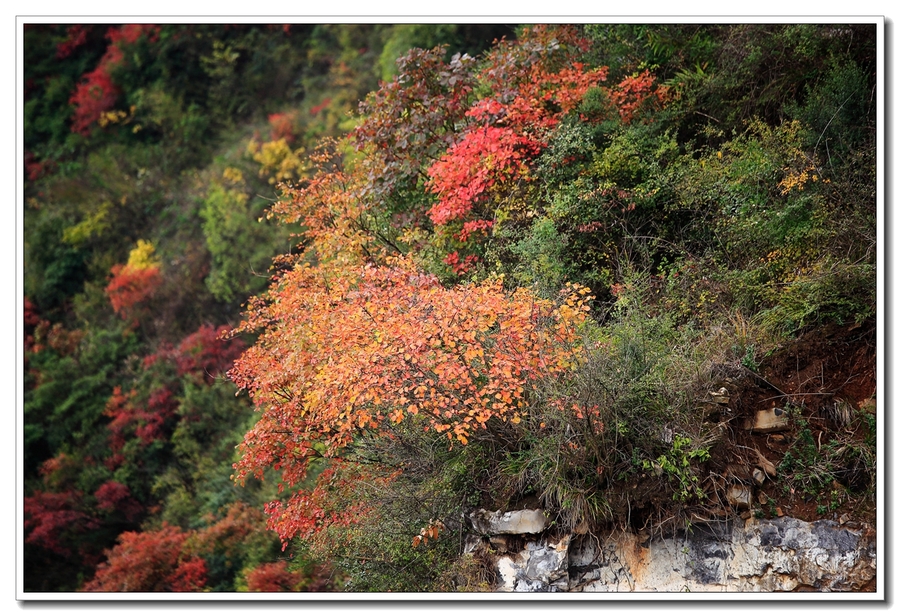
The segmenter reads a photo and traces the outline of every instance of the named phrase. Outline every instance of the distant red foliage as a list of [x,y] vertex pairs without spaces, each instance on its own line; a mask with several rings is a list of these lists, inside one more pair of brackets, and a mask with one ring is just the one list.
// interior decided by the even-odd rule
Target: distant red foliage
[[203,325],[195,332],[184,338],[178,346],[175,361],[180,376],[189,373],[200,374],[209,382],[230,369],[234,361],[243,351],[245,347],[244,343],[237,339],[224,339],[224,334],[229,331],[229,327],[223,326],[216,328],[210,325]]
[[261,564],[247,574],[248,591],[253,592],[286,592],[297,591],[303,582],[303,575],[298,572],[288,572],[286,560]]
[[107,461],[108,466],[112,465],[113,468],[124,460],[120,453],[126,442],[125,429],[130,426],[134,418],[135,411],[132,405],[132,401],[136,394],[135,389],[124,395],[121,386],[116,386],[105,407],[104,414],[113,419],[107,427],[110,433],[110,444],[113,454],[113,460]]
[[169,362],[175,365],[179,376],[195,374],[204,378],[208,383],[212,383],[216,378],[230,369],[235,359],[242,353],[246,346],[239,338],[227,339],[224,334],[230,330],[225,326],[216,327],[206,324],[186,337],[176,346],[166,343],[161,344],[156,353],[144,357],[143,365],[146,370],[159,362]]
[[284,138],[287,143],[292,143],[296,138],[293,127],[294,115],[289,113],[277,113],[268,115],[268,120],[271,127],[271,140],[276,141]]
[[135,430],[135,435],[146,445],[158,440],[165,440],[167,436],[163,428],[165,423],[174,416],[178,403],[171,391],[162,387],[154,390],[150,395],[145,410],[137,415],[139,423]]
[[55,166],[55,162],[51,159],[47,159],[40,161],[37,160],[32,152],[25,151],[25,168],[26,176],[29,181],[35,181],[47,173]]
[[23,311],[25,331],[25,338],[24,342],[26,351],[32,350],[34,343],[34,328],[40,323],[40,317],[33,302],[26,296],[24,299],[24,309]]
[[156,531],[139,532],[126,532],[119,536],[117,545],[107,552],[107,561],[99,566],[93,579],[84,585],[81,590],[99,592],[201,592],[206,583],[207,570],[205,560],[187,553],[184,543],[192,534],[163,523],[162,528]]
[[161,283],[159,268],[154,266],[143,268],[131,267],[127,265],[117,264],[111,268],[112,277],[105,290],[115,311],[124,318],[131,316],[132,308],[137,304],[149,298]]
[[24,299],[24,321],[26,326],[36,326],[40,320],[36,307],[32,301],[26,296]]
[[242,561],[245,557],[248,543],[252,542],[254,537],[259,535],[265,524],[265,519],[261,509],[239,501],[231,504],[225,516],[217,520],[211,515],[204,516],[203,521],[210,524],[193,532],[189,545],[190,553],[202,557],[210,555],[235,563]]
[[327,107],[331,102],[332,98],[325,98],[320,104],[313,106],[310,110],[310,115],[315,116]]
[[[159,387],[151,392],[146,402],[140,403],[134,390],[125,395],[119,386],[114,388],[113,394],[107,402],[104,414],[112,419],[107,428],[110,434],[109,441],[115,461],[122,461],[120,456],[125,444],[133,434],[144,445],[167,438],[165,426],[170,419],[174,417],[179,402],[166,387]],[[108,465],[114,463],[107,460]]]
[[[97,121],[105,111],[111,110],[121,92],[113,82],[108,72],[111,62],[101,60],[101,64],[91,72],[85,74],[72,95],[69,102],[76,107],[73,117],[72,131],[86,136],[90,134],[90,126]],[[104,57],[112,59],[115,55],[108,52]]]
[[660,108],[669,100],[670,94],[668,86],[655,86],[655,77],[646,70],[637,75],[626,77],[616,87],[609,90],[609,97],[618,108],[623,122],[627,124],[632,121],[638,111],[643,107],[647,106]]
[[130,491],[126,486],[115,481],[110,480],[101,485],[94,495],[97,500],[98,508],[104,513],[121,512],[127,521],[134,521],[142,513],[143,508],[131,495]]
[[101,116],[106,111],[111,110],[121,92],[111,78],[111,71],[122,63],[125,56],[120,44],[133,44],[143,36],[148,36],[149,40],[154,41],[158,39],[159,26],[145,24],[127,24],[119,27],[110,27],[106,34],[111,43],[95,69],[83,75],[71,97],[69,102],[75,106],[73,118],[72,131],[86,136],[90,134],[90,128]]
[[71,490],[59,493],[35,491],[33,495],[24,498],[24,515],[25,543],[40,546],[51,552],[68,557],[72,553],[64,544],[61,537],[65,532],[78,533],[94,525],[94,521],[86,514],[79,509],[82,497],[80,492]]
[[57,51],[56,55],[57,59],[63,59],[69,56],[77,48],[85,43],[87,39],[88,30],[88,26],[82,25],[72,25],[67,30],[67,38],[57,45]]
[[110,40],[112,45],[118,46],[121,41],[127,44],[134,44],[141,38],[146,35],[151,42],[156,42],[158,38],[160,27],[156,25],[146,24],[126,24],[117,28],[113,27],[108,30],[106,36]]

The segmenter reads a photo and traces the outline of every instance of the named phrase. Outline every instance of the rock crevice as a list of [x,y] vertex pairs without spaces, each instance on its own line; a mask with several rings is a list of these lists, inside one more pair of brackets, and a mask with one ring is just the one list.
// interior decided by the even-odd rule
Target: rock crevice
[[524,510],[520,512],[478,512],[469,518],[478,534],[467,543],[469,551],[481,550],[489,555],[497,572],[497,591],[512,592],[768,592],[802,590],[837,591],[873,591],[876,572],[875,530],[863,524],[845,524],[824,520],[810,523],[788,517],[762,520],[737,518],[724,521],[692,525],[687,529],[657,537],[621,531],[600,537],[553,532],[541,510]]

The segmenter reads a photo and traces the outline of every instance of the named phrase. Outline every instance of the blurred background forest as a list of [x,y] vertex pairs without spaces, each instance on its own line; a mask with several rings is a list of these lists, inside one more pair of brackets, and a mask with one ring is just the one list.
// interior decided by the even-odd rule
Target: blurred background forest
[[[712,385],[758,377],[791,398],[796,429],[773,458],[784,480],[783,504],[802,493],[811,512],[874,510],[875,410],[859,403],[874,395],[876,51],[873,25],[592,25],[526,29],[511,25],[26,24],[24,30],[24,477],[25,591],[283,591],[472,589],[472,578],[458,579],[462,526],[444,526],[427,548],[410,543],[430,523],[476,505],[500,508],[535,497],[564,524],[622,524],[624,486],[636,485],[645,521],[661,508],[708,507],[737,440],[714,438],[698,401]],[[395,428],[410,448],[396,451],[368,434],[356,441],[357,453],[379,451],[378,465],[400,469],[431,451],[429,465],[387,490],[352,490],[317,466],[302,487],[321,498],[325,477],[334,482],[326,514],[363,500],[380,512],[304,530],[286,529],[266,504],[282,499],[278,463],[233,480],[243,441],[260,416],[226,374],[260,334],[251,327],[230,333],[279,275],[325,254],[314,212],[301,214],[306,189],[322,177],[321,151],[331,144],[367,209],[353,221],[354,245],[377,267],[401,253],[447,288],[467,289],[500,275],[504,290],[527,289],[536,298],[554,301],[566,283],[581,284],[593,300],[581,335],[599,350],[555,386],[535,384],[528,397],[534,421],[486,423],[481,438],[439,454],[447,438]],[[817,360],[836,376],[814,391],[785,357],[814,338],[827,348]],[[837,344],[857,363],[851,369],[823,361]],[[604,410],[593,424],[581,414],[600,400]],[[581,423],[551,406],[562,398]]]

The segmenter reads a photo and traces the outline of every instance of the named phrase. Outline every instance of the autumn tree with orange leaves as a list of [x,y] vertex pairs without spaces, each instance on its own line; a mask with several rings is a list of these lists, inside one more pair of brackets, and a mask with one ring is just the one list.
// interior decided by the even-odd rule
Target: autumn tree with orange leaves
[[[238,359],[229,375],[241,390],[248,392],[261,416],[244,438],[234,476],[239,483],[274,470],[287,497],[269,504],[269,528],[278,532],[286,549],[294,537],[314,542],[337,528],[349,528],[376,513],[357,489],[360,484],[390,486],[403,470],[359,457],[355,449],[362,440],[394,440],[408,429],[438,436],[449,451],[494,438],[491,430],[519,424],[534,413],[533,396],[543,383],[562,379],[582,361],[580,329],[588,317],[589,289],[569,284],[555,297],[541,297],[532,289],[509,286],[501,275],[448,286],[427,269],[435,264],[432,242],[451,233],[468,254],[452,251],[436,257],[461,277],[479,260],[472,248],[490,239],[495,208],[517,184],[527,180],[554,129],[606,75],[605,68],[590,69],[575,60],[585,44],[572,29],[539,26],[526,31],[520,42],[502,42],[477,73],[470,59],[455,57],[444,65],[440,50],[413,53],[400,63],[401,75],[365,102],[360,126],[351,137],[353,149],[369,156],[353,157],[346,141],[325,141],[309,158],[317,170],[308,180],[284,188],[284,197],[271,208],[270,216],[303,226],[300,254],[282,258],[281,271],[266,294],[251,300],[236,334],[257,333],[256,343]],[[474,101],[473,88],[478,80],[492,88],[488,96]],[[431,99],[448,103],[436,108],[423,102]]]
[[[238,360],[230,375],[238,386],[249,391],[262,415],[243,442],[241,461],[236,465],[238,480],[252,474],[261,477],[268,468],[278,469],[284,485],[290,488],[304,481],[311,460],[318,458],[340,459],[358,435],[367,432],[388,435],[392,426],[408,419],[425,430],[448,436],[448,446],[467,443],[492,421],[519,423],[528,412],[528,392],[541,380],[561,375],[578,361],[578,327],[586,316],[585,289],[572,287],[556,302],[540,299],[524,288],[505,293],[500,278],[448,288],[406,259],[390,259],[386,266],[363,265],[330,278],[329,272],[303,264],[284,276],[265,302],[258,302],[241,329],[250,330],[266,326],[257,343]],[[275,523],[284,540],[293,536],[280,521]]]

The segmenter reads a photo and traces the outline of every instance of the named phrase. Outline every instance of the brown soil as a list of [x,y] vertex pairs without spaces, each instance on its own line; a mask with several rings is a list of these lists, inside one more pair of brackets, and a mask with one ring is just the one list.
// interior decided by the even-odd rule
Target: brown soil
[[[731,377],[724,380],[731,396],[721,422],[727,427],[727,436],[714,450],[710,465],[719,503],[711,509],[717,514],[730,508],[722,495],[724,485],[735,482],[752,485],[752,469],[760,467],[757,451],[777,468],[791,448],[797,453],[804,424],[808,427],[814,445],[820,453],[833,439],[844,445],[859,445],[869,436],[864,414],[875,414],[876,366],[875,321],[858,325],[834,326],[809,332],[773,353],[762,362],[757,371],[731,366]],[[791,490],[784,476],[769,477],[753,494],[752,514],[763,517],[786,515],[809,521],[826,518],[875,525],[874,470],[851,461],[835,473],[839,480],[811,494],[796,487]],[[750,429],[758,411],[773,408],[787,409],[791,418],[786,430],[761,433]],[[836,407],[853,410],[848,415],[835,412]]]

